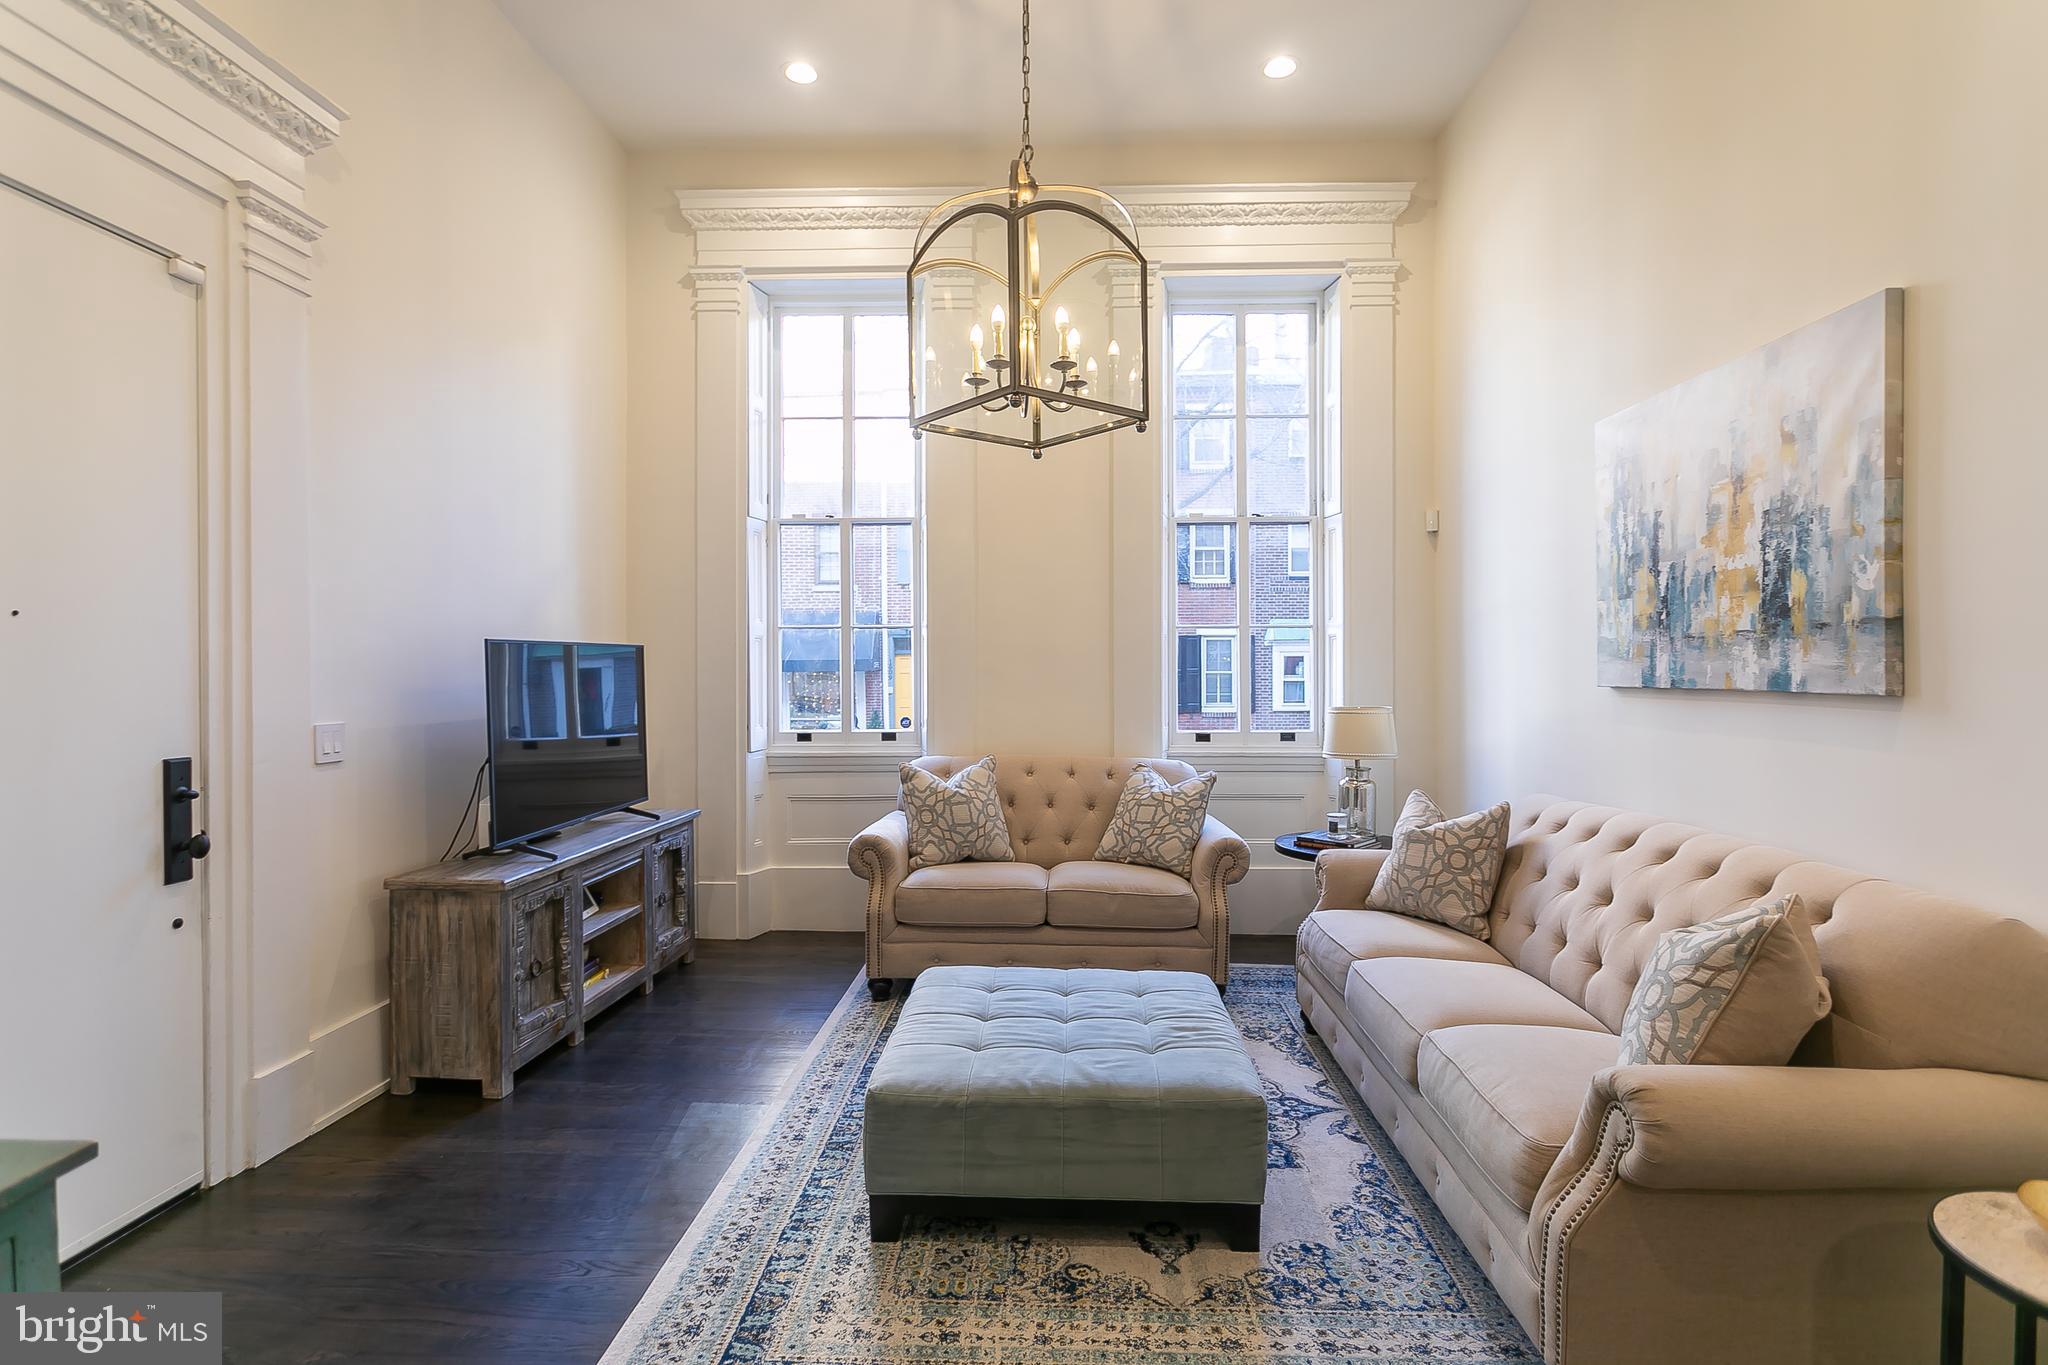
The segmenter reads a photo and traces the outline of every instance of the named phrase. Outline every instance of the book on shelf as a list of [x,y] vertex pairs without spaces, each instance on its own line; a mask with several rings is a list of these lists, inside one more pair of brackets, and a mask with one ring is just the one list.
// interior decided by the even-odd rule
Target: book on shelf
[[583,984],[587,990],[607,979],[610,975],[610,968],[601,966],[594,972],[586,976]]

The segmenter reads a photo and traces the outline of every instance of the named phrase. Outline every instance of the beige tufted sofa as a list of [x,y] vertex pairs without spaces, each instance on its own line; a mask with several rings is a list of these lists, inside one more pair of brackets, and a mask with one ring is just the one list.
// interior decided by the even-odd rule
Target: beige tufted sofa
[[[1170,760],[996,755],[996,775],[1015,862],[971,862],[909,871],[906,817],[900,808],[871,825],[849,845],[848,867],[867,881],[867,971],[878,999],[886,995],[892,978],[909,978],[934,965],[1159,968],[1202,972],[1221,985],[1227,981],[1229,938],[1226,886],[1243,879],[1250,863],[1246,843],[1211,815],[1194,856],[1191,881],[1160,869],[1092,860],[1130,772],[1144,766],[1177,783],[1195,775],[1190,765]],[[948,779],[980,756],[926,756],[915,764]]]
[[[1935,1358],[1940,1275],[1925,1219],[1939,1196],[2048,1174],[2048,935],[2025,922],[1743,841],[1625,811],[1537,797],[1514,805],[1507,862],[1492,908],[1490,943],[1427,922],[1359,909],[1385,852],[1337,851],[1318,858],[1319,903],[1298,932],[1300,1006],[1550,1363],[1920,1361]],[[1810,905],[1834,1006],[1787,1067],[1615,1066],[1618,1025],[1653,944],[1663,932],[1790,890]],[[2003,1331],[1970,1333],[1974,1350],[2011,1341]]]

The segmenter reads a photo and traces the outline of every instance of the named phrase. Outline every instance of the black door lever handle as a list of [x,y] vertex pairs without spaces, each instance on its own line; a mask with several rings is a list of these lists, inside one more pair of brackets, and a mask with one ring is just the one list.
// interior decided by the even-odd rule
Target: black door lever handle
[[163,760],[161,779],[163,831],[162,836],[164,885],[174,885],[192,879],[192,861],[203,858],[210,852],[211,841],[205,831],[193,831],[195,804],[201,793],[191,783],[193,763],[189,756]]

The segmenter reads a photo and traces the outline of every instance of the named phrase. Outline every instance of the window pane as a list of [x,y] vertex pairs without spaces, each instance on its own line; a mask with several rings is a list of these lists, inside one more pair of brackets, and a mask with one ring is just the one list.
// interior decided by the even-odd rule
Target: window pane
[[1175,507],[1177,512],[1209,512],[1230,514],[1236,511],[1236,491],[1233,452],[1235,433],[1234,418],[1181,420],[1175,421]]
[[1249,418],[1246,425],[1248,493],[1251,512],[1262,515],[1306,515],[1311,511],[1309,503],[1310,463],[1309,459],[1310,421],[1306,418]]
[[778,553],[778,601],[779,623],[785,626],[837,626],[840,618],[841,589],[839,583],[840,567],[832,562],[839,556],[839,526],[784,525],[779,530]]
[[1178,523],[1176,529],[1176,621],[1184,625],[1235,625],[1237,620],[1236,557],[1233,544],[1235,524],[1202,524]]
[[855,515],[908,516],[914,511],[914,475],[915,445],[906,419],[898,418],[856,420],[854,427]]
[[1176,730],[1185,733],[1201,731],[1229,731],[1237,728],[1236,694],[1239,684],[1235,674],[1236,634],[1204,634],[1183,630],[1176,636]]
[[855,561],[853,619],[855,625],[911,625],[914,593],[907,570],[910,558],[911,527],[899,526],[856,526],[853,535]]
[[837,731],[840,727],[839,631],[835,629],[799,629],[780,632],[783,730]]
[[1288,572],[1292,577],[1307,578],[1312,570],[1312,551],[1311,528],[1307,523],[1295,523],[1288,526]]
[[782,416],[840,416],[843,411],[842,392],[844,373],[843,341],[844,319],[837,315],[784,316],[780,328],[780,409]]
[[1259,522],[1250,526],[1252,622],[1254,626],[1278,623],[1308,625],[1311,607],[1311,579],[1290,573],[1290,544],[1297,534],[1289,524]]
[[1309,628],[1304,625],[1278,625],[1252,631],[1252,715],[1250,728],[1255,731],[1305,731],[1312,728],[1312,691],[1308,674]]
[[843,423],[835,419],[792,419],[782,422],[781,516],[839,516],[842,495],[843,449]]
[[1246,316],[1246,411],[1251,414],[1308,415],[1310,411],[1310,371],[1308,361],[1309,317],[1304,313],[1253,313]]
[[854,317],[855,415],[908,417],[907,366],[907,318],[900,314],[884,315],[862,315]]
[[914,666],[911,631],[907,626],[891,629],[856,629],[853,633],[854,702],[853,715],[855,729],[908,731],[914,723]]
[[1177,313],[1171,316],[1174,410],[1178,415],[1191,416],[1232,414],[1235,410],[1235,316]]

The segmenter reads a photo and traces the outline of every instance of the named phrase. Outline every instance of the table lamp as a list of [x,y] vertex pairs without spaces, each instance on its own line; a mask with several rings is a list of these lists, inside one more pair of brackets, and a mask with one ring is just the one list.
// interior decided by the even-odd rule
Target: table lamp
[[1396,733],[1391,706],[1336,706],[1327,709],[1323,752],[1326,757],[1350,760],[1350,766],[1339,788],[1339,805],[1345,816],[1344,837],[1354,841],[1372,837],[1375,832],[1375,787],[1364,759],[1390,759],[1397,756]]

